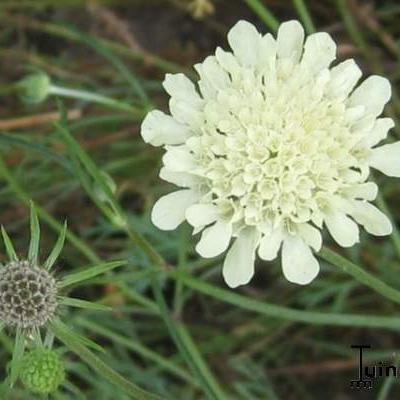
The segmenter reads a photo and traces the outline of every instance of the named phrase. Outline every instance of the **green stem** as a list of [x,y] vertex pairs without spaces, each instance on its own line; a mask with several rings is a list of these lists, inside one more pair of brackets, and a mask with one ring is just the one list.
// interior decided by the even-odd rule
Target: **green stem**
[[88,101],[101,104],[113,108],[125,111],[138,113],[142,114],[139,110],[128,104],[102,95],[86,91],[74,89],[66,88],[58,86],[52,84],[49,89],[49,94],[63,97],[72,98]]
[[191,276],[174,271],[170,272],[171,277],[182,281],[186,286],[224,302],[237,306],[241,308],[271,317],[285,320],[294,321],[318,325],[346,326],[353,327],[362,327],[385,328],[399,331],[400,327],[400,320],[397,318],[368,315],[339,314],[324,312],[312,312],[299,310],[259,301],[249,298],[243,295],[237,294],[230,290],[225,290],[193,278]]
[[307,33],[310,34],[314,33],[316,30],[306,4],[304,0],[293,0],[294,5],[298,13]]
[[362,268],[348,260],[340,255],[329,249],[324,246],[321,251],[318,253],[320,257],[332,264],[338,267],[342,270],[350,275],[358,281],[372,289],[383,296],[399,304],[400,304],[400,291],[396,290],[377,278],[367,272]]
[[279,22],[277,19],[260,0],[243,0],[260,18],[273,32],[277,31],[279,26]]
[[72,351],[100,375],[120,388],[133,399],[142,400],[162,400],[159,396],[146,391],[127,380],[114,370],[111,368],[79,341],[74,340],[63,330],[55,323],[51,323],[51,328],[56,337],[61,341]]
[[133,341],[131,338],[125,337],[93,322],[87,320],[80,317],[77,321],[78,324],[104,337],[113,341],[113,343],[117,343],[147,359],[157,364],[166,371],[168,371],[177,377],[195,386],[197,383],[187,371],[175,365],[175,363],[163,357],[156,352],[149,349],[141,344],[137,341]]
[[[184,272],[186,268],[187,262],[187,253],[188,245],[187,241],[190,236],[187,226],[181,227],[180,238],[180,242],[178,256],[178,265],[177,267],[179,271]],[[183,287],[182,283],[178,281],[175,286],[173,305],[173,308],[176,315],[181,315],[184,304]]]
[[381,194],[379,193],[376,200],[376,203],[382,212],[384,212],[390,219],[392,223],[393,229],[393,231],[390,237],[396,249],[398,257],[400,258],[400,234],[390,210],[386,203],[386,202]]

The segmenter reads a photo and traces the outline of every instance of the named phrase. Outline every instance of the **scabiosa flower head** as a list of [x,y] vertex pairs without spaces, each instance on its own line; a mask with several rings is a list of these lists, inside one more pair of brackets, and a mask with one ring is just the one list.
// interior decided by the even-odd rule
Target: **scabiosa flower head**
[[223,275],[228,285],[234,287],[248,283],[253,274],[256,251],[263,260],[274,260],[281,248],[283,274],[289,281],[299,284],[308,284],[318,275],[319,265],[312,251],[319,252],[322,242],[320,230],[325,226],[339,245],[349,247],[359,241],[359,224],[374,236],[391,234],[391,224],[387,217],[369,202],[377,196],[377,185],[368,181],[370,166],[390,176],[400,176],[400,142],[376,147],[394,125],[390,118],[378,118],[391,95],[388,79],[373,75],[356,87],[362,72],[353,60],[347,60],[330,67],[336,56],[336,46],[329,34],[322,32],[313,34],[304,39],[304,30],[296,20],[280,24],[276,40],[271,34],[261,35],[252,24],[240,20],[227,34],[232,53],[217,48],[216,53],[195,66],[200,78],[196,86],[182,74],[167,75],[163,85],[171,97],[169,105],[171,116],[157,110],[150,112],[142,124],[142,135],[145,141],[166,148],[160,177],[183,188],[159,199],[152,210],[152,222],[162,229],[173,230],[185,219],[193,226],[195,233],[203,231],[195,250],[203,257],[215,257],[230,247],[224,262]]
[[20,379],[26,388],[33,393],[40,394],[48,394],[54,392],[65,379],[65,369],[64,364],[56,352],[50,349],[42,348],[36,348],[25,355],[21,363]]
[[45,270],[33,265],[27,261],[13,261],[0,269],[0,319],[8,326],[23,328],[34,328],[43,326],[47,321],[53,317],[57,306],[57,291],[55,279]]

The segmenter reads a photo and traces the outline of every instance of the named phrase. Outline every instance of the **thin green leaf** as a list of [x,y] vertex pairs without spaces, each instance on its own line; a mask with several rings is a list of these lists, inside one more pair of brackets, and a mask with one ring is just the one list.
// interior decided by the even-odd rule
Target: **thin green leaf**
[[22,332],[22,330],[18,328],[16,332],[13,354],[11,363],[10,374],[10,384],[14,386],[14,384],[18,378],[21,366],[21,362],[23,358],[25,350],[25,336]]
[[268,27],[275,33],[278,29],[279,25],[279,21],[277,19],[271,12],[267,7],[261,0],[244,0],[245,3],[255,12],[266,25]]
[[64,343],[67,347],[104,378],[118,387],[134,399],[141,400],[162,400],[159,396],[146,391],[129,381],[123,377],[104,362],[80,342],[76,340],[74,336],[60,324],[60,321],[54,321],[51,325],[52,330],[58,339]]
[[90,267],[76,273],[72,273],[66,276],[60,281],[58,283],[58,288],[63,288],[80,282],[89,279],[116,268],[126,264],[126,261],[114,261]]
[[4,243],[6,250],[7,256],[9,257],[10,261],[17,261],[18,259],[17,255],[14,249],[14,247],[11,240],[3,226],[1,226],[1,230]]
[[109,61],[119,73],[127,82],[131,87],[135,93],[141,100],[145,106],[150,107],[151,103],[149,98],[148,98],[147,94],[138,78],[133,74],[132,69],[128,69],[126,65],[122,62],[120,58],[113,53],[110,49],[103,45],[103,43],[92,36],[87,35],[71,26],[65,29],[70,29],[71,33],[80,41],[93,48],[97,53],[101,55]]
[[[100,169],[96,165],[92,160],[86,153],[79,144],[72,136],[68,130],[64,125],[63,121],[55,123],[56,127],[66,145],[69,147],[71,154],[75,155],[80,161],[85,168],[87,172],[95,182],[101,190],[109,203],[114,207],[116,206],[114,195],[110,187],[107,179]],[[61,111],[62,113],[63,108],[60,103]]]
[[33,202],[31,202],[30,214],[31,232],[31,237],[28,255],[28,259],[35,265],[39,264],[38,263],[39,248],[40,234],[40,227],[36,209]]
[[59,299],[59,304],[74,307],[93,310],[104,311],[108,311],[112,310],[112,308],[108,306],[101,304],[83,300],[74,298],[60,296]]
[[157,351],[154,351],[144,346],[138,341],[133,341],[130,337],[125,337],[119,334],[96,323],[86,320],[88,319],[79,318],[76,322],[80,325],[95,332],[99,335],[111,340],[115,343],[119,344],[147,359],[153,363],[158,365],[162,368],[189,383],[193,385],[199,385],[186,370],[177,365],[172,361],[169,358],[161,356]]
[[252,299],[215,286],[199,280],[178,271],[171,271],[170,275],[179,280],[189,287],[205,294],[241,308],[274,318],[319,325],[366,327],[396,330],[400,329],[400,320],[396,317],[381,316],[371,315],[343,314],[324,312],[315,312],[299,310]]
[[358,281],[385,297],[400,305],[400,291],[388,285],[384,282],[369,273],[364,269],[350,261],[326,247],[323,247],[318,254],[323,259],[331,263],[350,275]]
[[176,324],[178,333],[181,341],[187,351],[198,371],[199,376],[201,376],[204,383],[208,385],[210,393],[214,395],[216,399],[225,399],[226,397],[219,384],[216,380],[214,376],[199,350],[198,349],[189,332],[183,323],[177,320]]
[[23,135],[27,137],[33,136],[31,137],[33,138],[29,140],[21,138],[14,134],[2,131],[0,137],[0,142],[10,146],[17,147],[22,149],[30,153],[34,152],[38,153],[48,160],[51,160],[57,163],[67,170],[69,171],[71,170],[70,165],[66,157],[55,153],[51,151],[46,147],[35,142],[34,135]]
[[57,241],[54,247],[46,261],[45,260],[44,267],[45,269],[50,270],[59,256],[64,246],[67,229],[67,223],[65,220],[62,231],[60,233]]
[[307,6],[305,0],[292,0],[307,33],[307,34],[311,34],[315,32],[316,30]]
[[[77,333],[72,330],[60,320],[56,319],[56,320],[52,321],[50,325],[51,328],[57,327],[57,332],[61,333],[68,336],[75,342],[91,348],[96,351],[103,353],[106,353],[103,347],[91,340]],[[54,329],[51,331],[59,338],[58,333],[56,333]]]

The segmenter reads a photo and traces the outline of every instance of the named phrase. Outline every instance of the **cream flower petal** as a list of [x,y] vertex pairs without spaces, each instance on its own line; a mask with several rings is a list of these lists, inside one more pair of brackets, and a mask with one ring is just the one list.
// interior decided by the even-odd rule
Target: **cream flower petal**
[[366,202],[358,201],[353,201],[353,209],[351,215],[355,221],[364,227],[366,231],[373,235],[380,236],[390,235],[393,230],[391,222],[387,216],[376,207],[370,203]]
[[359,241],[359,232],[358,225],[351,219],[343,213],[337,211],[325,216],[324,220],[329,232],[333,238],[340,246],[345,247],[350,247]]
[[259,53],[258,66],[261,70],[267,66],[276,59],[277,45],[276,41],[271,34],[266,34],[261,38],[260,45]]
[[327,90],[332,97],[338,98],[345,99],[353,89],[362,75],[362,73],[360,69],[353,59],[349,59],[342,62],[336,66],[331,69],[330,74],[330,80],[327,86]]
[[188,101],[181,99],[171,98],[169,102],[169,108],[172,116],[179,122],[188,125],[193,131],[198,132],[200,129],[204,121],[204,118],[201,113],[199,107],[195,106]]
[[240,66],[236,58],[232,53],[225,51],[219,47],[217,47],[216,52],[216,58],[220,66],[226,71],[232,75],[237,75],[239,72],[241,67]]
[[165,166],[171,171],[178,172],[184,172],[189,171],[195,168],[196,164],[194,159],[188,148],[185,146],[180,146],[178,147],[168,147],[167,151],[163,157],[163,162]]
[[319,264],[315,257],[313,255],[308,245],[306,245],[302,239],[296,236],[289,235],[284,240],[282,248],[282,267],[283,273],[287,280],[293,283],[304,285],[309,284],[318,274],[320,269]]
[[177,100],[182,100],[187,102],[196,107],[200,106],[203,102],[196,90],[195,86],[191,80],[181,73],[175,74],[167,74],[163,83],[165,89],[169,95]]
[[148,113],[143,122],[141,128],[141,134],[145,142],[152,144],[153,146],[170,145],[175,145],[184,143],[193,133],[189,129],[188,127],[179,123],[172,117],[158,110],[154,110]]
[[248,283],[254,274],[255,251],[257,244],[257,239],[258,235],[255,229],[251,228],[247,228],[242,230],[237,238],[228,252],[223,265],[223,276],[227,284],[232,288]]
[[173,230],[185,220],[185,213],[187,208],[196,202],[199,198],[199,194],[193,190],[187,189],[173,192],[160,198],[155,204],[152,210],[151,219],[154,225],[163,230]]
[[374,146],[386,138],[389,130],[395,126],[394,121],[390,118],[380,118],[376,120],[376,121],[373,127],[372,131],[366,133],[365,143],[369,148]]
[[349,99],[349,106],[364,105],[366,108],[366,114],[372,115],[374,117],[378,116],[382,112],[385,105],[389,100],[391,96],[391,87],[389,82],[387,79],[380,76],[373,75],[366,79],[352,94]]
[[325,68],[329,67],[330,63],[336,58],[336,44],[328,33],[323,32],[319,32],[311,35],[307,37],[304,46],[304,52],[301,63],[306,65],[310,68],[316,73],[320,71]]
[[201,239],[198,243],[196,247],[196,251],[203,257],[207,258],[211,258],[217,256],[222,253],[228,248],[232,234],[232,224],[222,221],[218,221],[213,225],[205,229],[202,234]]
[[270,235],[266,235],[262,237],[258,250],[258,253],[261,258],[267,261],[273,261],[277,256],[283,240],[283,234],[281,229],[275,229]]
[[186,219],[190,225],[194,227],[205,226],[217,220],[218,216],[218,209],[215,205],[211,204],[195,204],[191,206],[186,210]]
[[244,20],[240,20],[232,27],[228,33],[228,42],[233,51],[235,55],[242,65],[247,66],[255,66],[257,63],[259,47],[259,44],[261,37],[260,33],[257,30],[252,24]]
[[215,56],[209,56],[201,63],[195,65],[195,68],[198,73],[200,77],[198,84],[203,97],[204,98],[214,98],[218,91],[227,87],[231,84],[231,82],[228,73],[220,66]]
[[303,240],[307,245],[311,247],[317,252],[321,249],[322,243],[322,237],[320,231],[316,228],[309,224],[305,223],[303,224],[299,224],[298,227],[298,234]]
[[285,22],[281,24],[278,30],[277,39],[277,54],[279,58],[291,58],[295,63],[299,61],[301,56],[304,38],[304,30],[302,26],[299,22],[295,20],[290,20],[292,21]]
[[385,175],[395,177],[400,177],[400,141],[394,143],[381,146],[374,149],[371,154],[369,161],[369,165],[385,174]]
[[160,178],[166,181],[174,184],[178,186],[190,188],[199,185],[200,181],[199,177],[195,175],[184,172],[180,172],[172,171],[165,167],[162,167],[159,174]]
[[378,186],[373,182],[365,182],[367,183],[356,184],[351,186],[351,187],[344,189],[344,192],[348,197],[356,199],[361,199],[371,201],[375,199],[377,195],[378,191]]

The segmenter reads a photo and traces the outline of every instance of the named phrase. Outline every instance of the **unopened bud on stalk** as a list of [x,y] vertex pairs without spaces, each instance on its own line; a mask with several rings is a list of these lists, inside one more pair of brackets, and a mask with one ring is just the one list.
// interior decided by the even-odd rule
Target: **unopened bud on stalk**
[[47,98],[50,93],[51,82],[49,77],[46,73],[42,72],[37,72],[29,75],[23,79],[18,83],[18,88],[20,89],[20,93],[21,97],[26,103],[35,104],[42,102]]

